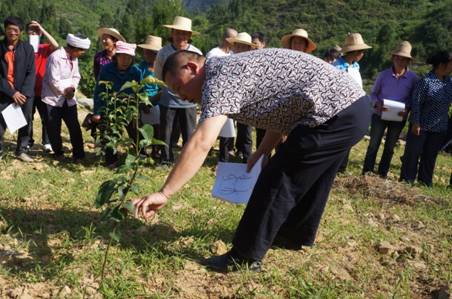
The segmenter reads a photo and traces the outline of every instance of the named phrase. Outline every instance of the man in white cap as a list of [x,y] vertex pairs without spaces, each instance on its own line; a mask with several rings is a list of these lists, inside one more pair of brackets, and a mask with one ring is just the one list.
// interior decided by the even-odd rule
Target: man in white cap
[[227,254],[213,257],[203,262],[215,271],[227,271],[229,267],[243,264],[256,271],[261,270],[261,261],[270,247],[275,246],[298,250],[303,246],[312,246],[338,168],[348,150],[364,136],[370,121],[370,102],[364,91],[348,77],[319,58],[296,51],[284,49],[261,49],[218,59],[206,60],[200,55],[185,51],[179,51],[168,58],[163,71],[163,77],[168,86],[188,101],[202,101],[202,112],[200,122],[192,137],[184,148],[180,157],[160,191],[143,197],[134,201],[137,216],[150,218],[197,173],[228,117],[255,126],[266,129],[266,135],[256,151],[248,159],[248,169],[252,168],[262,155],[268,155],[280,141],[283,135],[288,134],[288,138],[278,149],[261,172],[233,240],[233,247]]
[[[160,106],[160,139],[165,142],[167,146],[162,151],[161,162],[165,164],[172,164],[174,160],[173,148],[177,143],[181,132],[184,144],[187,142],[195,128],[196,124],[196,104],[183,101],[180,97],[166,88],[163,88],[159,104]],[[171,30],[170,43],[163,47],[158,53],[154,64],[156,76],[160,79],[162,70],[166,60],[171,54],[179,50],[185,50],[197,53],[202,55],[201,51],[191,44],[192,35],[200,33],[192,30],[192,23],[191,19],[179,16],[176,16],[173,23],[168,25],[162,25]]]
[[[219,161],[224,162],[229,162],[229,153],[233,150],[234,146],[234,140],[235,132],[234,123],[232,119],[228,119],[225,125],[219,135],[220,139],[219,150],[220,150],[219,157]],[[235,29],[231,28],[226,28],[223,35],[223,38],[219,46],[212,49],[206,55],[206,60],[215,57],[223,57],[228,56],[232,54],[232,46],[227,40],[228,38],[232,38],[236,37],[238,33]]]
[[73,158],[76,163],[85,156],[82,134],[77,115],[77,104],[75,96],[75,92],[78,86],[81,77],[79,72],[78,59],[89,48],[91,43],[89,39],[81,35],[68,34],[66,39],[67,45],[53,52],[48,58],[47,67],[44,78],[42,93],[42,101],[47,104],[47,128],[51,144],[55,157],[60,158],[64,156],[62,145],[61,130],[62,121],[63,119],[69,131],[72,148]]

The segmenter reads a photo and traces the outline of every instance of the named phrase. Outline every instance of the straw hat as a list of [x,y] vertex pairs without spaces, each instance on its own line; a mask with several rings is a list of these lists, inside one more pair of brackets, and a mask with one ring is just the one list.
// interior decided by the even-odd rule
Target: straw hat
[[194,35],[199,34],[199,32],[193,31],[192,30],[192,20],[188,18],[180,16],[176,16],[174,19],[173,24],[167,25],[163,25],[163,27],[167,27],[166,28],[178,30],[191,32]]
[[413,59],[413,57],[411,55],[412,45],[407,41],[402,41],[392,53],[392,55],[395,55],[411,59]]
[[146,38],[145,43],[143,44],[139,44],[138,47],[158,52],[162,47],[162,38],[156,36],[148,35]]
[[115,38],[120,41],[124,41],[125,42],[126,40],[119,32],[117,29],[113,28],[100,28],[96,30],[99,37],[102,37],[102,35],[106,34],[111,36]]
[[346,38],[343,46],[342,47],[342,53],[346,53],[354,51],[364,50],[372,48],[372,47],[366,44],[363,39],[360,33],[349,33]]
[[239,43],[251,46],[252,48],[256,48],[256,46],[253,42],[252,44],[252,37],[246,32],[240,32],[242,33],[238,33],[236,37],[234,37],[226,38],[227,42],[228,42],[231,44]]
[[332,48],[335,50],[339,52],[342,52],[342,48],[338,45],[337,44]]
[[282,46],[285,48],[290,48],[290,44],[292,36],[293,37],[300,37],[305,39],[308,43],[306,50],[307,53],[310,53],[316,49],[316,45],[308,36],[308,32],[303,29],[300,28],[296,29],[290,34],[283,36],[281,40]]

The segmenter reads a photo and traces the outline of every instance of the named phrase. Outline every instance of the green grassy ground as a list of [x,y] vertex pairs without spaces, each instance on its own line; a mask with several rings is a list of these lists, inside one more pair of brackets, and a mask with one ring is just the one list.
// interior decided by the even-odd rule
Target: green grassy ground
[[[88,160],[79,165],[54,161],[35,148],[36,163],[25,164],[10,156],[0,162],[0,298],[232,298],[416,298],[429,297],[431,292],[451,283],[451,215],[452,191],[446,188],[452,167],[452,157],[441,154],[437,164],[434,189],[397,183],[402,147],[397,148],[389,180],[384,180],[371,176],[359,176],[367,143],[364,139],[352,151],[351,162],[347,173],[337,178],[321,224],[316,246],[299,251],[270,250],[264,261],[264,272],[256,274],[245,270],[230,274],[220,274],[208,271],[196,263],[197,259],[225,252],[230,246],[234,231],[243,211],[243,206],[235,206],[212,198],[210,192],[214,177],[215,158],[210,159],[198,174],[150,224],[131,219],[120,227],[120,242],[113,245],[105,285],[100,290],[98,283],[103,254],[111,227],[111,223],[102,223],[93,203],[97,189],[101,182],[111,177],[114,172],[99,165],[93,149],[88,149]],[[164,166],[143,170],[148,179],[140,181],[142,195],[157,190],[170,170]],[[7,135],[7,141],[12,142],[11,136]]]

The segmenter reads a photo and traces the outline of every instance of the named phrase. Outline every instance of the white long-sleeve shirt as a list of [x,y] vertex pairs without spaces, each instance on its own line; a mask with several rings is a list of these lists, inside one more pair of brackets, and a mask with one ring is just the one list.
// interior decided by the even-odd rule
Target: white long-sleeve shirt
[[[63,95],[65,89],[69,87],[77,88],[81,77],[79,72],[78,59],[71,59],[64,48],[62,47],[51,54],[48,58],[46,66],[46,71],[44,76],[43,85],[41,96],[44,103],[61,108],[66,100]],[[76,105],[75,95],[74,98],[67,100],[68,107]]]

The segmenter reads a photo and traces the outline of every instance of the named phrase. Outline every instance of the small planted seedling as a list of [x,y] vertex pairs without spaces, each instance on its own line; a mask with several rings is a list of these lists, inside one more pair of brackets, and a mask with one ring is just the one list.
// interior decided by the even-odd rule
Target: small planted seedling
[[[100,286],[102,286],[110,247],[113,241],[120,242],[120,236],[117,230],[118,224],[124,220],[130,214],[134,214],[135,207],[128,196],[130,192],[136,195],[140,191],[135,179],[143,176],[139,174],[139,170],[146,164],[153,164],[152,158],[143,155],[150,146],[160,145],[165,147],[164,143],[154,138],[154,128],[148,124],[140,126],[139,119],[140,107],[153,105],[142,88],[147,84],[155,84],[163,86],[163,82],[149,76],[139,83],[135,81],[126,82],[117,93],[112,90],[111,82],[98,82],[105,85],[105,91],[101,95],[105,102],[105,106],[102,111],[101,130],[98,142],[101,154],[105,154],[108,149],[116,153],[122,148],[126,155],[124,163],[116,169],[114,176],[100,185],[95,201],[96,207],[102,209],[102,219],[113,223],[109,241],[106,248],[102,265]],[[135,138],[126,137],[123,131],[129,125],[134,125],[139,132]]]

